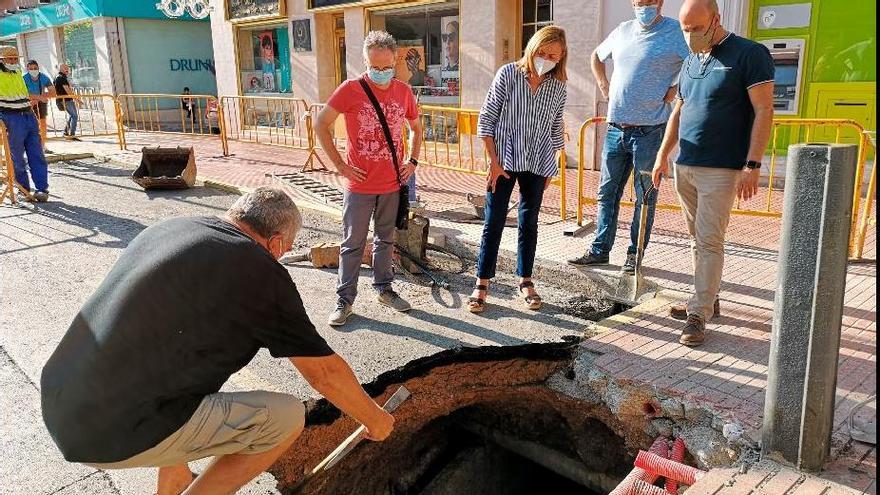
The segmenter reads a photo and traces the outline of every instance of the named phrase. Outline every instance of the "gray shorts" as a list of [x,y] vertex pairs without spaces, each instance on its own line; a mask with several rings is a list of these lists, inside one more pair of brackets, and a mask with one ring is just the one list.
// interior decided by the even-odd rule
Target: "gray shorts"
[[217,393],[206,396],[187,423],[153,448],[120,462],[88,465],[100,469],[121,469],[145,467],[158,467],[179,465],[207,457],[235,454],[257,454],[269,451],[303,428],[305,416],[305,410],[302,402],[294,396],[266,391],[248,391],[250,392]]

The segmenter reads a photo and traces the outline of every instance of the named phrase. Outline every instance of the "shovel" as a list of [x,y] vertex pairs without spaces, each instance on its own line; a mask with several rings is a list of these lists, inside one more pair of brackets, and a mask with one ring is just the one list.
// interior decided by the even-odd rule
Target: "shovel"
[[[367,430],[363,425],[359,427],[348,437],[332,452],[291,489],[289,493],[295,494],[300,492],[307,482],[317,475],[327,470],[337,463],[357,446],[364,438],[363,434]],[[391,413],[405,401],[410,397],[410,392],[402,385],[387,401],[383,406],[384,411]]]
[[[646,235],[647,213],[646,204],[650,195],[654,190],[651,173],[646,171],[634,172],[633,180],[640,180],[644,191],[639,211],[639,228],[637,240],[637,249],[634,274],[621,273],[615,294],[611,299],[621,304],[633,307],[639,304],[638,300],[644,286],[644,278],[641,270],[644,253],[644,247]],[[645,188],[646,177],[648,184]]]

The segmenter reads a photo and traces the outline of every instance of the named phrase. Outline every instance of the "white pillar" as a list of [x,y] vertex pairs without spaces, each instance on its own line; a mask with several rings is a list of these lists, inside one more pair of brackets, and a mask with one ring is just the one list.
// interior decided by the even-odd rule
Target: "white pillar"
[[97,67],[99,79],[99,89],[100,93],[112,94],[117,93],[116,80],[125,78],[119,71],[120,66],[118,62],[114,64],[114,58],[119,59],[118,34],[115,19],[102,17],[92,19],[93,34],[96,50]]
[[565,29],[569,53],[568,62],[567,104],[564,116],[570,139],[566,146],[571,159],[575,157],[579,127],[583,121],[595,115],[598,96],[598,89],[593,78],[589,63],[589,56],[603,39],[600,12],[602,0],[569,0],[554,3],[553,18],[555,24]]
[[237,67],[234,29],[231,23],[227,21],[224,0],[211,0],[210,4],[214,7],[210,17],[211,21],[212,38],[215,63],[218,95],[239,95],[239,77]]
[[346,28],[346,50],[347,72],[350,78],[356,77],[364,72],[363,42],[365,34],[364,29],[360,26],[366,26],[366,11],[362,8],[352,8],[344,10],[344,20]]

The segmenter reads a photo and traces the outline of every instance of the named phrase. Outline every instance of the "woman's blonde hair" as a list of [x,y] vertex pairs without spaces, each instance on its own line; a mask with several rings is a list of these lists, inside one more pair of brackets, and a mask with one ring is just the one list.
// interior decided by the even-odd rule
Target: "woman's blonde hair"
[[565,31],[561,28],[554,26],[546,26],[537,31],[530,39],[525,49],[523,57],[516,64],[517,67],[531,73],[537,73],[533,59],[541,47],[551,43],[560,43],[563,51],[562,56],[556,66],[550,72],[556,79],[562,82],[567,82],[567,57],[568,55]]

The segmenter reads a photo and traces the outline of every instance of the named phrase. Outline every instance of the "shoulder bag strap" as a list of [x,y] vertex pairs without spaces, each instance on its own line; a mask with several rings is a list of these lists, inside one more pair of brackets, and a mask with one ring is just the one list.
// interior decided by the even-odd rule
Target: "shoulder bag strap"
[[375,95],[369,86],[369,85],[363,78],[359,78],[359,82],[370,100],[376,112],[386,140],[390,149],[398,183],[403,184],[401,177],[397,154],[391,132],[385,115]]

